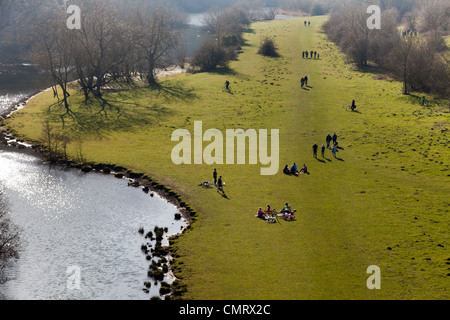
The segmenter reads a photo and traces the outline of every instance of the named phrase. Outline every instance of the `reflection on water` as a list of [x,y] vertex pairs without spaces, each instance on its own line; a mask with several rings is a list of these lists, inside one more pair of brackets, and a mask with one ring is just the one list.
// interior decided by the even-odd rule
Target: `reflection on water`
[[30,66],[19,65],[9,66],[0,65],[0,116],[10,107],[15,105],[30,95],[40,90],[45,89],[51,86],[51,82],[47,76],[39,72],[34,68]]
[[[159,287],[153,284],[149,294],[142,291],[144,281],[148,281],[147,274],[149,264],[140,248],[145,242],[143,236],[138,233],[140,226],[149,231],[153,230],[155,226],[168,227],[170,234],[179,233],[185,222],[173,220],[176,208],[157,196],[153,198],[143,192],[129,186],[126,180],[93,173],[85,174],[78,171],[49,168],[33,156],[20,153],[0,150],[0,188],[9,207],[12,222],[22,228],[21,237],[24,249],[19,259],[8,275],[14,279],[0,287],[0,296],[11,299],[148,299],[158,294]],[[73,266],[79,267],[81,271],[80,291],[68,289],[68,280],[71,275],[66,269]]]

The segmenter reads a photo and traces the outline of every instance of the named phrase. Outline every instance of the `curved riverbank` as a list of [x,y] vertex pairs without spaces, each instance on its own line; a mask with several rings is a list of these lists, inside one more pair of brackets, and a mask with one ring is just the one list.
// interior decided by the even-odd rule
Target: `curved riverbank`
[[[190,228],[191,222],[195,220],[196,212],[175,192],[144,173],[137,173],[124,167],[113,164],[106,164],[91,162],[82,163],[65,159],[50,162],[46,148],[37,141],[26,142],[21,138],[16,138],[14,130],[8,130],[0,126],[0,144],[4,150],[11,150],[36,157],[44,162],[64,168],[75,168],[84,173],[95,173],[114,176],[119,179],[128,179],[128,186],[140,189],[152,198],[156,195],[177,209],[174,219],[184,221],[184,227],[177,233],[167,234],[167,228],[156,227],[151,231],[140,229],[135,231],[143,235],[146,243],[141,246],[141,250],[149,263],[148,278],[161,285],[160,298],[170,299],[174,297],[179,297],[186,289],[175,277],[171,268],[171,263],[178,257],[170,245],[171,241]],[[25,108],[29,101],[40,94],[35,93],[23,98],[20,102],[7,109],[2,116],[2,120],[6,119],[17,111]],[[142,291],[150,293],[151,281],[145,281]],[[174,74],[169,72],[166,76]],[[51,90],[47,89],[39,93]],[[167,279],[171,279],[166,283]]]

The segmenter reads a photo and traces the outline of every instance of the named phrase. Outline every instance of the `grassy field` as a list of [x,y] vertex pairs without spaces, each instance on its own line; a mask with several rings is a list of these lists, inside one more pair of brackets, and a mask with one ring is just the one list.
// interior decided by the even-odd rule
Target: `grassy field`
[[[176,259],[177,274],[188,287],[185,298],[192,299],[448,299],[450,274],[449,201],[449,109],[444,102],[432,100],[426,107],[420,106],[419,96],[401,94],[401,83],[380,77],[376,73],[355,71],[320,30],[325,17],[313,17],[311,27],[304,27],[302,18],[256,23],[245,36],[247,43],[237,61],[232,62],[227,72],[180,75],[163,81],[160,90],[147,88],[108,93],[105,113],[99,114],[98,102],[82,103],[82,97],[74,93],[70,99],[85,126],[84,130],[69,121],[65,132],[82,141],[83,153],[88,161],[117,164],[150,175],[182,195],[198,211],[198,221],[174,244],[180,257]],[[260,165],[173,165],[170,151],[177,144],[170,141],[174,129],[184,128],[193,133],[193,123],[198,120],[203,122],[203,129],[273,129],[280,129],[280,172],[274,176],[260,176]],[[59,129],[61,111],[54,108],[48,113],[48,106],[53,103],[51,92],[46,92],[33,99],[28,106],[6,121],[7,126],[29,140],[39,140],[45,119],[51,119]],[[258,208],[268,204],[280,210],[286,201],[298,210],[296,221],[270,224],[254,218]],[[324,159],[312,157],[312,145],[325,143],[326,134],[338,134],[340,150],[336,160],[327,149]],[[273,36],[280,50],[280,58],[266,58],[255,53],[263,36]],[[224,178],[227,199],[214,190],[197,186],[202,181],[211,180],[214,166]],[[367,269],[371,264],[381,267],[381,290],[369,290],[366,285]],[[311,174],[293,177],[282,174],[284,164],[307,164]],[[302,59],[302,50],[318,50],[321,60]],[[221,92],[226,79],[230,80],[233,93]],[[358,106],[357,112],[345,111],[354,97]],[[309,88],[300,89],[300,77],[309,77]],[[71,143],[68,151],[75,154],[77,143]]]

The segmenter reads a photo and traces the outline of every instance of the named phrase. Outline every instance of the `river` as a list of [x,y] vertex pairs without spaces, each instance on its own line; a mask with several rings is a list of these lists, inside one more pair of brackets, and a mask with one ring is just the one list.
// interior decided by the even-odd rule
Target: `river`
[[[159,295],[159,284],[152,283],[149,292],[143,292],[144,282],[152,280],[147,277],[150,263],[141,250],[141,245],[148,242],[138,231],[141,227],[150,232],[156,227],[168,228],[168,234],[179,233],[186,225],[186,221],[174,219],[177,208],[158,196],[151,197],[140,189],[128,186],[127,180],[97,173],[84,174],[77,170],[46,165],[30,150],[21,151],[8,147],[0,147],[0,200],[6,203],[12,223],[20,228],[22,248],[19,258],[7,274],[12,280],[0,286],[0,299],[19,300],[89,300],[96,299],[111,300],[120,299],[133,300],[148,299]],[[0,114],[28,96],[49,86],[47,78],[31,67],[21,65],[4,69],[0,74]],[[74,288],[73,283],[74,269],[80,277],[79,287]],[[165,277],[165,281],[170,282],[171,278]]]
[[[141,250],[141,245],[147,242],[138,231],[141,227],[150,232],[155,226],[167,227],[169,234],[179,233],[186,223],[174,219],[177,208],[158,196],[151,197],[139,189],[128,186],[127,180],[97,173],[84,174],[77,170],[50,167],[33,155],[14,151],[0,150],[0,190],[2,199],[7,203],[12,223],[20,227],[23,250],[20,254],[20,258],[8,274],[12,280],[0,287],[0,291],[5,299],[47,300],[72,299],[148,299],[154,296],[159,296],[159,287],[153,284],[149,293],[143,292],[144,282],[150,280],[147,276],[149,264]],[[80,271],[81,279],[79,288],[73,289],[71,285],[72,273],[66,273],[73,266]]]

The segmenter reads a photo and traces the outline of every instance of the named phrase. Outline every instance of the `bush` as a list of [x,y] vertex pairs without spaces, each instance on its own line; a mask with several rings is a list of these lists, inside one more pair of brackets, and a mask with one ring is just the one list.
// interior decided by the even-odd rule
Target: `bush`
[[229,58],[227,52],[223,47],[218,45],[215,41],[206,41],[195,53],[192,59],[192,65],[195,67],[199,67],[201,71],[211,71],[216,69],[220,67],[228,67]]
[[278,49],[275,44],[274,40],[269,38],[265,38],[258,51],[258,54],[271,57],[277,57],[279,56]]
[[223,46],[237,46],[239,43],[238,37],[234,34],[223,35],[221,42]]

